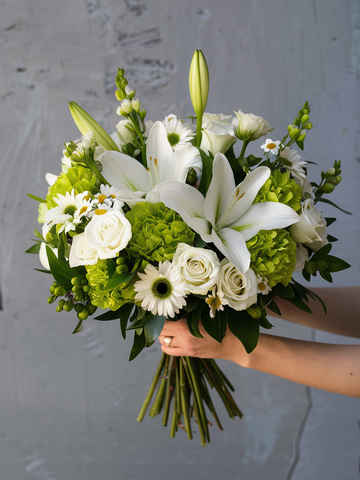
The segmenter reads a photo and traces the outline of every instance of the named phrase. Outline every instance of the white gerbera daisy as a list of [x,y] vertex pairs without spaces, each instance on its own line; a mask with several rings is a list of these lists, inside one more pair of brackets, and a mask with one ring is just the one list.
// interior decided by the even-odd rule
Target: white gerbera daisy
[[193,130],[191,129],[191,125],[187,124],[187,125],[183,124],[180,120],[178,120],[176,115],[170,115],[166,116],[163,122],[167,132],[167,137],[170,144],[174,152],[186,146],[192,146],[191,141],[194,136]]
[[280,140],[274,141],[268,138],[261,146],[265,153],[269,152],[273,154],[273,155],[277,155],[280,145],[281,142],[279,141]]
[[303,167],[307,166],[309,164],[306,162],[301,160],[301,156],[297,152],[297,151],[290,148],[291,147],[287,147],[282,151],[280,153],[280,157],[286,161],[283,163],[285,168],[289,170],[292,176],[297,182],[301,187],[306,179],[306,173]]
[[264,277],[264,278],[259,274],[256,275],[256,276],[258,284],[258,288],[257,293],[264,295],[267,295],[272,289],[272,288],[268,286],[268,282],[267,278]]
[[82,215],[86,213],[89,207],[89,201],[87,195],[87,191],[76,195],[74,189],[70,192],[66,192],[65,196],[60,194],[53,198],[59,207],[50,208],[45,214],[45,221],[50,228],[54,225],[62,224],[62,225],[58,233],[63,231],[67,232],[76,228],[76,224],[80,222]]
[[137,273],[141,280],[137,281],[134,285],[134,289],[137,293],[135,299],[141,302],[141,307],[146,310],[151,311],[151,313],[173,318],[175,314],[179,313],[180,309],[186,305],[185,294],[186,287],[177,269],[173,267],[169,261],[165,261],[164,263],[160,262],[158,269],[150,264],[146,266],[144,273]]

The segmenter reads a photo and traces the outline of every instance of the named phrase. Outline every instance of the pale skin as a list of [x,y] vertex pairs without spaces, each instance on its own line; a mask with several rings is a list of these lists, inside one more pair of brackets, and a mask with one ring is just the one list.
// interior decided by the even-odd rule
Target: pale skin
[[[208,335],[200,324],[200,329],[203,339],[192,336],[189,332],[185,318],[175,322],[167,321],[159,338],[163,352],[175,356],[192,356],[202,358],[217,358],[232,361],[243,367],[257,370],[305,385],[349,396],[360,398],[360,345],[346,345],[319,343],[280,337],[270,334],[260,334],[259,342],[253,353],[247,354],[239,340],[228,330],[223,342],[219,343]],[[286,301],[279,298],[275,299],[282,313],[282,318],[295,323],[341,335],[360,338],[360,286],[342,288],[314,288],[313,291],[322,298],[327,308],[327,314],[325,314],[319,301],[310,300],[309,306],[313,313],[307,314]],[[171,347],[165,346],[164,337],[172,337]],[[268,315],[276,316],[269,310]]]

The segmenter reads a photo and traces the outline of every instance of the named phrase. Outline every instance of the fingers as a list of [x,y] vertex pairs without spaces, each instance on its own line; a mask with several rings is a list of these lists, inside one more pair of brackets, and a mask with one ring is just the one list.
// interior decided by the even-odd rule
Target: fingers
[[[165,353],[169,355],[176,356],[180,356],[184,354],[182,349],[180,347],[178,338],[165,335],[161,334],[158,338],[159,341],[161,345],[161,350]],[[164,339],[169,339],[170,337],[171,339],[170,346],[169,343]]]
[[168,336],[180,336],[183,332],[187,332],[188,330],[186,319],[182,319],[175,321],[173,321],[167,320],[164,325],[161,335]]

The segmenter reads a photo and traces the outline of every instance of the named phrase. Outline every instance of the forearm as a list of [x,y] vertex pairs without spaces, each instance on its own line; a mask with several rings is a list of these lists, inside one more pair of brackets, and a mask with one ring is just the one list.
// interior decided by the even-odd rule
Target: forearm
[[[280,298],[276,298],[276,302],[279,307],[282,314],[280,318],[313,328],[326,331],[337,334],[360,338],[360,286],[340,288],[314,288],[313,290],[324,302],[327,309],[327,313],[324,312],[320,301],[309,300],[309,307],[313,313],[311,314],[306,313],[294,306],[286,300]],[[268,315],[272,316],[276,315],[268,309]]]
[[360,398],[360,346],[354,345],[341,345],[325,344],[278,337],[271,335],[261,334],[258,345],[254,351],[245,357],[240,346],[238,356],[234,355],[229,359],[242,366],[274,375],[301,384],[341,394]]

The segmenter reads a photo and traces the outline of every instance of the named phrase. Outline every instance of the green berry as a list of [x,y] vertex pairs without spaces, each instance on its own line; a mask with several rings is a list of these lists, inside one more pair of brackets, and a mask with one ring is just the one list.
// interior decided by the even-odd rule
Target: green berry
[[82,311],[77,313],[77,316],[79,320],[85,320],[87,319],[89,315],[87,311],[85,310]]

